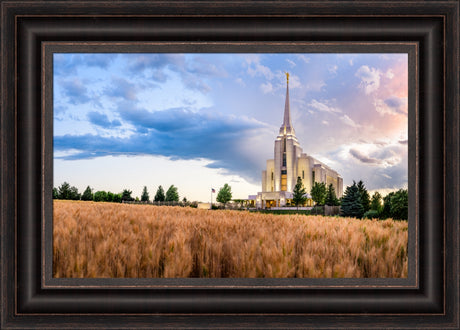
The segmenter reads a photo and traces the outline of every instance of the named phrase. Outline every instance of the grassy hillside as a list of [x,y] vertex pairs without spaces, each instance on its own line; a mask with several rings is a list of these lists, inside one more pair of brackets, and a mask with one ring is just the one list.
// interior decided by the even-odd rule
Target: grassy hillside
[[54,200],[53,272],[55,277],[243,277],[251,278],[260,277],[284,278],[295,277],[407,277],[407,222],[387,220],[383,221],[300,215],[279,215],[220,210],[214,211],[180,207],[68,201]]

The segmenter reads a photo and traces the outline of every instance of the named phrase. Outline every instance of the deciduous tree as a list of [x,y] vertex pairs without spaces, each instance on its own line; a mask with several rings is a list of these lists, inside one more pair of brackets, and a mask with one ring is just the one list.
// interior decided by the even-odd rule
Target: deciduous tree
[[224,205],[231,200],[232,196],[231,188],[226,182],[223,187],[219,190],[216,200],[219,202],[224,204]]
[[383,198],[383,206],[382,211],[380,217],[382,219],[391,218],[391,197],[394,196],[395,192],[390,192],[384,197]]
[[107,192],[105,191],[96,191],[93,196],[93,200],[96,202],[103,202],[107,200]]
[[178,202],[179,200],[179,196],[177,188],[173,185],[171,185],[168,189],[166,193],[165,200],[166,201],[174,201]]
[[395,194],[391,197],[390,204],[390,209],[391,217],[394,219],[403,220],[407,220],[408,218],[408,191],[405,189],[401,189],[394,193]]
[[382,197],[380,193],[376,191],[372,196],[371,200],[370,209],[373,210],[377,211],[380,213],[382,210]]
[[327,191],[325,183],[321,182],[322,183],[316,182],[315,182],[312,187],[311,189],[311,193],[310,193],[314,202],[318,205],[324,205]]
[[70,198],[72,200],[80,200],[81,196],[81,195],[78,191],[78,189],[74,186],[73,185],[70,189],[71,193]]

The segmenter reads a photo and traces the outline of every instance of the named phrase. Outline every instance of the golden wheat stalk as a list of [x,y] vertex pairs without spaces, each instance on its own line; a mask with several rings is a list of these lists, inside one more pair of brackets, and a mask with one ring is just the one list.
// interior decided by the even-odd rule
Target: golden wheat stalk
[[53,248],[53,273],[55,277],[93,278],[110,277],[174,278],[181,277],[239,277],[244,278],[267,277],[271,278],[302,277],[316,278],[323,277],[407,277],[408,266],[407,261],[407,222],[388,220],[382,221],[316,216],[292,215],[279,215],[220,210],[214,211],[180,207],[65,201],[54,201]]

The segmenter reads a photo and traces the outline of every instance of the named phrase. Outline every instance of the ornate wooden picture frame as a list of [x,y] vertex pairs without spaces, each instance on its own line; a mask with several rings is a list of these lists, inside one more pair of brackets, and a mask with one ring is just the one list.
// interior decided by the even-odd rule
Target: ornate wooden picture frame
[[[125,327],[131,328],[198,327],[279,327],[341,327],[388,328],[409,327],[446,329],[459,327],[459,145],[459,1],[413,1],[403,2],[381,1],[332,2],[268,1],[253,2],[235,1],[72,1],[1,1],[2,82],[1,125],[1,258],[2,328]],[[334,44],[369,47],[369,53],[387,47],[406,47],[414,65],[409,68],[413,83],[408,85],[413,112],[409,111],[409,206],[410,212],[409,243],[413,256],[408,279],[327,279],[302,282],[286,279],[257,280],[252,279],[53,279],[51,275],[52,231],[52,168],[53,158],[52,105],[50,67],[52,51],[78,47],[92,52],[99,47],[105,52],[153,50],[157,47],[193,52],[225,51],[232,47],[255,51],[280,52],[284,49],[301,50],[316,43],[318,47]]]

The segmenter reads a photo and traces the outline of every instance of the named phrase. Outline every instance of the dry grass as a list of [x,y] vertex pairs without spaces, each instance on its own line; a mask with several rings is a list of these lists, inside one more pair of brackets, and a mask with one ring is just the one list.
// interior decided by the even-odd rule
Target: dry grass
[[215,277],[244,277],[248,278],[263,277],[281,278],[290,277],[407,277],[407,222],[367,220],[316,216],[263,214],[240,211],[212,211],[178,207],[63,201],[54,201],[54,214],[53,271],[55,277]]

